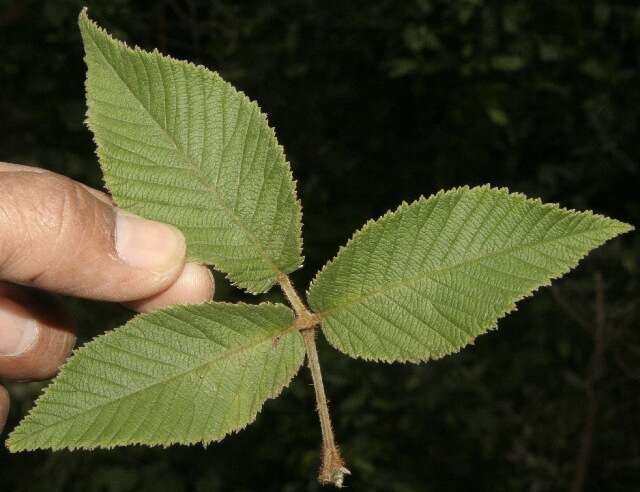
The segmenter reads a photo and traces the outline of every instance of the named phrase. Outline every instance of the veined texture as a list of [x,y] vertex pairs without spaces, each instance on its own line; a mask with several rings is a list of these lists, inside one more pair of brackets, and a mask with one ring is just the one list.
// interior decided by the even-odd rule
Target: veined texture
[[352,356],[385,361],[418,361],[436,358],[458,351],[478,336],[494,327],[499,319],[514,308],[517,301],[570,270],[590,251],[609,239],[632,229],[630,225],[589,212],[571,211],[501,189],[484,186],[470,189],[463,187],[403,205],[379,219],[366,224],[316,277],[308,292],[310,306],[321,315],[323,332],[336,348]]

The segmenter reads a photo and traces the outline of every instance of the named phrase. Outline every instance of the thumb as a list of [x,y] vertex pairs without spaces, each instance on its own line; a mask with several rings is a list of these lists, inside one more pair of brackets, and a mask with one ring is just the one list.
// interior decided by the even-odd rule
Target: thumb
[[1,172],[0,177],[0,279],[66,294],[96,299],[122,302],[149,297],[164,290],[174,282],[183,269],[186,248],[184,238],[179,230],[171,226],[143,219],[115,208],[99,198],[82,185],[62,176],[47,172]]

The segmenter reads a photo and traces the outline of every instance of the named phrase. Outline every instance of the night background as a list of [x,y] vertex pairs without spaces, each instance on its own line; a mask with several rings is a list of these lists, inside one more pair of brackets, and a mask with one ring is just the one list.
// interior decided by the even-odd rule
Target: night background
[[[489,183],[576,209],[588,209],[640,226],[640,5],[635,1],[443,0],[322,2],[312,0],[259,2],[175,0],[138,1],[0,0],[0,160],[43,166],[98,188],[102,185],[90,132],[83,124],[85,65],[76,15],[88,3],[90,16],[122,40],[206,65],[259,102],[274,127],[296,175],[304,216],[305,267],[292,276],[301,290],[314,274],[363,223],[406,201],[456,186]],[[349,359],[320,341],[320,354],[337,437],[352,475],[347,481],[348,490],[376,492],[453,491],[640,491],[640,236],[637,231],[610,242],[589,255],[572,273],[519,304],[519,309],[462,353],[422,365],[382,365]],[[209,447],[121,448],[110,451],[9,454],[0,448],[0,490],[9,492],[246,491],[317,491],[320,435],[308,369],[304,369],[278,400],[268,401],[254,425]],[[117,305],[69,299],[84,341],[128,319],[132,313]],[[14,400],[6,431],[11,430],[30,407],[43,384],[7,384]],[[253,299],[232,288],[217,275],[217,300],[278,299],[278,291]]]

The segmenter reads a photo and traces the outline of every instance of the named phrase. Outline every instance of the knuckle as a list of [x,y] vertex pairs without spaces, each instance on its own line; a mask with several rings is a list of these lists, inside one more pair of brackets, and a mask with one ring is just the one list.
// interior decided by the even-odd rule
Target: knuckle
[[85,231],[86,227],[94,223],[99,205],[96,199],[79,184],[63,176],[52,174],[39,177],[39,182],[34,185],[33,192],[39,195],[32,200],[34,211],[40,226],[54,239],[63,239],[67,236],[72,235]]
[[39,196],[34,198],[32,202],[35,211],[35,215],[43,228],[47,230],[51,231],[57,235],[64,230],[64,226],[68,223],[77,221],[77,213],[80,209],[81,199],[77,186],[69,180],[60,176],[51,175],[41,177],[35,185],[34,190]]
[[[79,184],[66,177],[51,173],[13,173],[0,179],[0,196],[4,197],[0,205],[0,226],[4,237],[0,244],[0,270],[5,263],[22,264],[24,259],[34,255],[42,259],[41,265],[52,265],[54,258],[59,257],[61,253],[68,256],[84,246],[91,235],[95,235],[98,227],[103,234],[106,211],[109,207],[101,202]],[[33,272],[34,276],[38,276],[40,272]]]

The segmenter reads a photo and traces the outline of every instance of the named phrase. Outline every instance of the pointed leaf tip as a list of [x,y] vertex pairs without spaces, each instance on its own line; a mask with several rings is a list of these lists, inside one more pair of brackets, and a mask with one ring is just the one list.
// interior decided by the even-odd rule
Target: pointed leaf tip
[[406,204],[376,220],[368,222],[315,278],[308,292],[310,307],[321,315],[323,331],[333,346],[351,356],[384,361],[421,361],[455,353],[495,326],[499,319],[515,308],[515,303],[575,267],[580,259],[607,240],[633,229],[630,225],[592,213],[568,210],[501,189],[483,186],[475,188],[462,187]]
[[30,413],[10,435],[6,445],[12,452],[40,449],[92,449],[134,444],[160,445],[206,443],[218,440],[252,422],[266,400],[277,396],[297,372],[304,359],[304,345],[300,333],[293,328],[293,313],[283,305],[265,304],[256,305],[213,303],[191,306],[177,306],[149,314],[139,315],[124,326],[97,338],[77,351],[38,400]]
[[117,205],[141,216],[176,226],[185,234],[189,259],[213,265],[227,274],[233,283],[253,293],[265,292],[274,284],[279,273],[289,273],[302,266],[301,209],[290,167],[272,129],[257,104],[206,68],[164,56],[155,51],[150,53],[116,40],[91,20],[84,8],[78,17],[85,48],[88,71],[86,86],[88,108],[86,121],[93,133],[105,181]]

